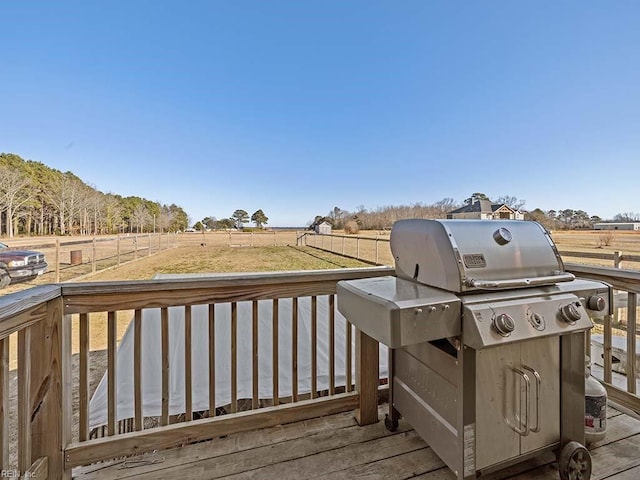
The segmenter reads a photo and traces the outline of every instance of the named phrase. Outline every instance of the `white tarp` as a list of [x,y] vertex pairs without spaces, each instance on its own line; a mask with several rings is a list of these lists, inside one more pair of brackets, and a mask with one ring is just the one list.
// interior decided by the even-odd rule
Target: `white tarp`
[[[142,337],[141,385],[144,417],[160,416],[162,392],[161,363],[161,330],[160,309],[145,309],[142,313]],[[209,388],[208,305],[192,306],[192,347],[193,411],[203,411],[209,408]],[[170,384],[169,415],[185,413],[184,351],[184,307],[170,307],[169,312],[169,338]],[[231,304],[215,304],[216,406],[229,405],[231,397],[231,333]],[[237,341],[237,399],[252,398],[252,302],[238,302]],[[134,417],[134,371],[133,366],[134,322],[130,322],[117,352],[117,420]],[[258,302],[259,322],[259,398],[272,399],[272,300]],[[279,357],[279,397],[286,397],[292,395],[291,354],[292,299],[280,299],[278,309]],[[298,301],[298,393],[309,393],[311,384],[311,297],[302,297]],[[329,375],[329,304],[327,296],[318,296],[317,301],[317,334],[318,390],[328,389]],[[345,386],[345,320],[336,308],[335,319],[335,364],[336,386]],[[107,373],[105,373],[90,402],[90,428],[107,423]],[[385,346],[380,346],[380,378],[387,377],[387,351]],[[352,372],[356,361],[353,357]]]

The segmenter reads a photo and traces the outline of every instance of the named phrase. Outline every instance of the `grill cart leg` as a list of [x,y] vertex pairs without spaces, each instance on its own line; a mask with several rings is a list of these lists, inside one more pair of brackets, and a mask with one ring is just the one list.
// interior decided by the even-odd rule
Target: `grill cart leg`
[[586,336],[583,331],[561,336],[561,440],[562,448],[558,456],[559,475],[561,480],[590,480],[592,469],[591,457],[587,449],[583,446],[585,442],[584,425],[584,409],[575,408],[575,405],[584,405],[585,400],[584,365]]
[[359,393],[359,404],[356,410],[355,415],[357,423],[361,426],[373,424],[379,421],[378,414],[378,395],[379,373],[379,343],[360,330],[356,328],[356,377],[357,389]]
[[389,347],[388,352],[389,352],[388,369],[388,382],[389,392],[388,397],[389,413],[385,415],[384,423],[387,430],[394,433],[398,428],[400,415],[394,406],[394,386],[393,388],[395,371],[395,349]]

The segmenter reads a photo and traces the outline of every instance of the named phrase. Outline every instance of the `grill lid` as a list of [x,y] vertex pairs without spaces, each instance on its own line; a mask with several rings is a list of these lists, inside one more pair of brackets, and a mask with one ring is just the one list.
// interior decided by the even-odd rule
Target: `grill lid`
[[574,275],[564,272],[564,266],[553,242],[545,229],[538,222],[502,220],[436,220],[413,219],[397,221],[392,228],[390,244],[396,265],[396,275],[428,285],[454,292],[501,289],[545,285],[574,280]]

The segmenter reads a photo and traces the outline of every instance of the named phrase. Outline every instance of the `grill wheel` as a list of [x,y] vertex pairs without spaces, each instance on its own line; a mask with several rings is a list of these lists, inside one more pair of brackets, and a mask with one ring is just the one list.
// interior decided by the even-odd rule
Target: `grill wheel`
[[573,441],[566,444],[562,450],[558,462],[559,472],[561,480],[588,480],[591,478],[592,464],[590,453],[584,446],[577,442]]

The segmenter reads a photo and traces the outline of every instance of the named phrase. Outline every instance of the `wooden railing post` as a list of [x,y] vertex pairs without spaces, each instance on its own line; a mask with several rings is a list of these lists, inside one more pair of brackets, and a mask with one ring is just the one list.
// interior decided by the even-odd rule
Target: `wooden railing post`
[[0,401],[0,469],[5,470],[9,469],[9,419],[10,415],[9,390],[9,337],[0,339],[0,391],[2,394]]
[[63,314],[63,303],[62,296],[47,302],[46,318],[30,327],[30,381],[28,411],[30,415],[30,430],[31,434],[30,445],[30,464],[45,456],[48,464],[49,479],[71,479],[71,470],[65,470],[64,450],[71,441],[72,416],[71,411],[72,380],[71,375],[71,317]]
[[614,260],[613,258],[614,264],[614,268],[621,268],[620,266],[622,259],[622,253],[619,251],[615,251],[614,254]]
[[378,394],[379,372],[379,343],[358,329],[356,329],[356,387],[359,394],[359,405],[355,412],[355,416],[356,420],[360,426],[372,424],[378,422]]

